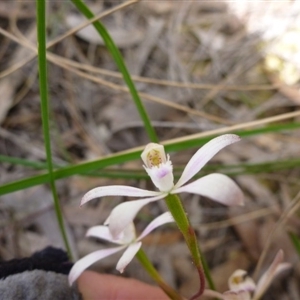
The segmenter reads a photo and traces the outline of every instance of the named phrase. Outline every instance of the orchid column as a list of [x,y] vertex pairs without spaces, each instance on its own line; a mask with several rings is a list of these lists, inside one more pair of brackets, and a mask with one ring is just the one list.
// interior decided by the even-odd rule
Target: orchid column
[[232,134],[226,134],[213,139],[197,151],[192,157],[186,166],[178,182],[174,186],[173,167],[168,154],[167,156],[162,145],[151,143],[147,145],[141,156],[144,163],[144,167],[151,179],[153,183],[159,191],[152,191],[126,186],[107,186],[95,188],[87,193],[82,200],[81,205],[95,198],[106,196],[115,196],[146,197],[143,199],[130,201],[122,203],[114,208],[106,221],[109,227],[112,237],[117,238],[126,226],[132,222],[136,215],[142,207],[149,203],[165,198],[166,203],[173,217],[184,237],[193,259],[193,261],[198,271],[200,280],[200,287],[198,292],[190,299],[195,299],[203,293],[205,281],[199,248],[195,233],[184,210],[183,206],[178,194],[184,192],[202,195],[225,205],[243,205],[243,194],[235,182],[225,175],[215,173],[205,176],[190,183],[186,184],[193,176],[197,174],[208,161],[223,148],[240,140],[239,136]]

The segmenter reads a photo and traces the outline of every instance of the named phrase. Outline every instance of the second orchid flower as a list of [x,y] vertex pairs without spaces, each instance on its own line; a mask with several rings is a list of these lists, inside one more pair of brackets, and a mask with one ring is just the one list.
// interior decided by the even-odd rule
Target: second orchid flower
[[130,223],[126,226],[124,226],[123,230],[117,238],[113,238],[110,233],[107,226],[99,225],[100,226],[95,226],[89,229],[86,235],[90,237],[94,237],[114,243],[120,246],[106,249],[102,249],[91,253],[77,261],[72,268],[69,274],[69,284],[72,285],[82,273],[85,270],[91,265],[97,261],[101,260],[115,253],[120,251],[125,250],[125,251],[119,260],[117,264],[116,269],[122,273],[126,267],[128,265],[139,250],[142,244],[141,240],[151,232],[158,227],[168,223],[174,222],[173,218],[169,212],[166,212],[153,220],[137,238],[136,234],[134,224]]

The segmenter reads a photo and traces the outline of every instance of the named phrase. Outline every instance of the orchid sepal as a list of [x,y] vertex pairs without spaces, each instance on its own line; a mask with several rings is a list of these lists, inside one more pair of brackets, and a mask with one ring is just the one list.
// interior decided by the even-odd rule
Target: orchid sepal
[[105,196],[119,196],[140,197],[149,197],[156,196],[160,194],[160,192],[155,191],[151,191],[133,187],[120,185],[111,185],[113,186],[109,186],[99,187],[95,188],[86,193],[83,197],[80,204],[81,206],[89,201],[93,199],[98,198]]
[[120,233],[124,228],[126,226],[132,222],[139,210],[148,203],[156,201],[165,197],[167,195],[164,193],[156,197],[149,198],[140,200],[128,201],[120,204],[115,207],[104,223],[105,225],[109,225],[109,229],[111,233],[114,238],[117,238]]
[[122,250],[123,249],[127,247],[125,246],[118,246],[120,247],[116,247],[107,249],[102,249],[91,253],[77,261],[70,270],[68,278],[70,287],[73,284],[82,273],[82,272],[95,262]]
[[135,242],[137,243],[130,244],[121,257],[118,262],[116,268],[120,273],[123,273],[128,264],[130,263],[136,254],[139,250],[142,244],[142,242]]
[[244,200],[243,193],[237,185],[232,179],[225,175],[217,173],[213,173],[200,178],[193,182],[183,186],[175,189],[171,191],[171,194],[176,194],[184,192],[201,195],[209,198],[215,201],[228,206],[238,205],[240,206],[244,205]]
[[240,141],[240,137],[234,134],[226,134],[217,137],[211,140],[200,148],[192,157],[187,164],[180,178],[176,184],[174,189],[181,187],[203,168],[204,165],[214,156],[221,150],[227,146],[236,142]]

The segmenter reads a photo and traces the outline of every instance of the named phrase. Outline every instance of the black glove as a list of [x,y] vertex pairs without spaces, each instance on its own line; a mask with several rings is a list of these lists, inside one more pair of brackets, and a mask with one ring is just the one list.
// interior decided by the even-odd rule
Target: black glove
[[51,247],[48,247],[43,250],[35,253],[30,258],[15,259],[4,262],[0,262],[0,300],[83,300],[75,284],[72,288],[69,286],[67,276],[73,264],[69,261],[65,251]]

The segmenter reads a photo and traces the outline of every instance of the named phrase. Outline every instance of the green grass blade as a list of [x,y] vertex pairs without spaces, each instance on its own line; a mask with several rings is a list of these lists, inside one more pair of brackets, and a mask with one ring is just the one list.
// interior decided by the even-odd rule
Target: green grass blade
[[55,180],[53,172],[53,168],[51,148],[50,128],[49,123],[49,112],[48,89],[47,69],[46,48],[46,13],[45,0],[36,0],[37,24],[38,55],[39,77],[39,83],[41,103],[42,123],[44,139],[46,155],[47,159],[47,166],[48,174],[47,178],[50,184],[53,197],[55,210],[59,226],[65,246],[71,259],[71,249],[68,242],[67,237],[64,226],[63,219],[61,211],[58,197],[55,184]]
[[3,195],[21,190],[42,184],[48,183],[50,181],[50,177],[48,173],[44,173],[46,174],[42,174],[23,179],[21,179],[14,181],[15,182],[5,184],[0,187],[0,195]]
[[[144,148],[140,147],[132,150],[124,151],[107,157],[92,161],[80,163],[81,164],[67,166],[53,171],[54,178],[59,179],[66,178],[75,175],[84,174],[115,165],[138,159],[140,159],[140,154],[143,149]],[[44,174],[39,175],[5,184],[0,187],[0,195],[2,195],[36,185],[48,182],[49,178]],[[289,130],[300,129],[300,123],[287,123],[289,124],[277,125],[271,125],[264,128],[250,130],[237,132],[240,136],[244,137]],[[195,138],[187,139],[183,142],[166,142],[166,152],[174,152],[195,147],[200,147],[213,137],[213,136],[202,138]],[[254,167],[248,166],[248,169],[253,172],[255,171],[255,164]],[[244,171],[236,170],[237,174]],[[299,163],[299,160],[295,160],[294,163]],[[280,164],[278,164],[278,169],[280,169]],[[281,167],[284,166],[284,161]],[[291,161],[291,166],[293,166]]]
[[0,161],[3,162],[9,163],[13,165],[16,165],[28,167],[39,170],[42,170],[47,169],[47,164],[42,162],[25,159],[14,157],[4,155],[0,155]]
[[[268,173],[276,171],[291,169],[300,166],[300,158],[294,158],[292,159],[271,161],[260,163],[243,163],[231,165],[226,165],[212,164],[206,165],[200,172],[198,177],[196,174],[195,178],[199,177],[212,172],[217,172],[232,176],[243,174],[251,174]],[[140,180],[150,178],[142,168],[138,169],[117,169],[107,169],[99,171],[93,171],[82,174],[83,176],[116,179],[133,179]],[[37,170],[47,170],[47,164],[43,162],[40,162],[8,156],[0,155],[0,162],[3,162],[15,165],[28,167]],[[173,167],[174,179],[178,179],[183,170],[183,167]],[[63,168],[63,165],[55,165],[56,168]]]
[[[121,73],[122,73],[123,78],[129,89],[137,109],[144,124],[145,129],[149,137],[152,142],[159,142],[155,131],[152,125],[142,102],[140,98],[134,83],[133,82],[130,74],[128,70],[121,54],[105,27],[99,20],[93,23],[95,28],[98,32],[102,38],[108,50],[112,56]],[[86,18],[90,19],[94,17],[94,15],[88,7],[83,1],[79,0],[71,0],[76,7]]]

